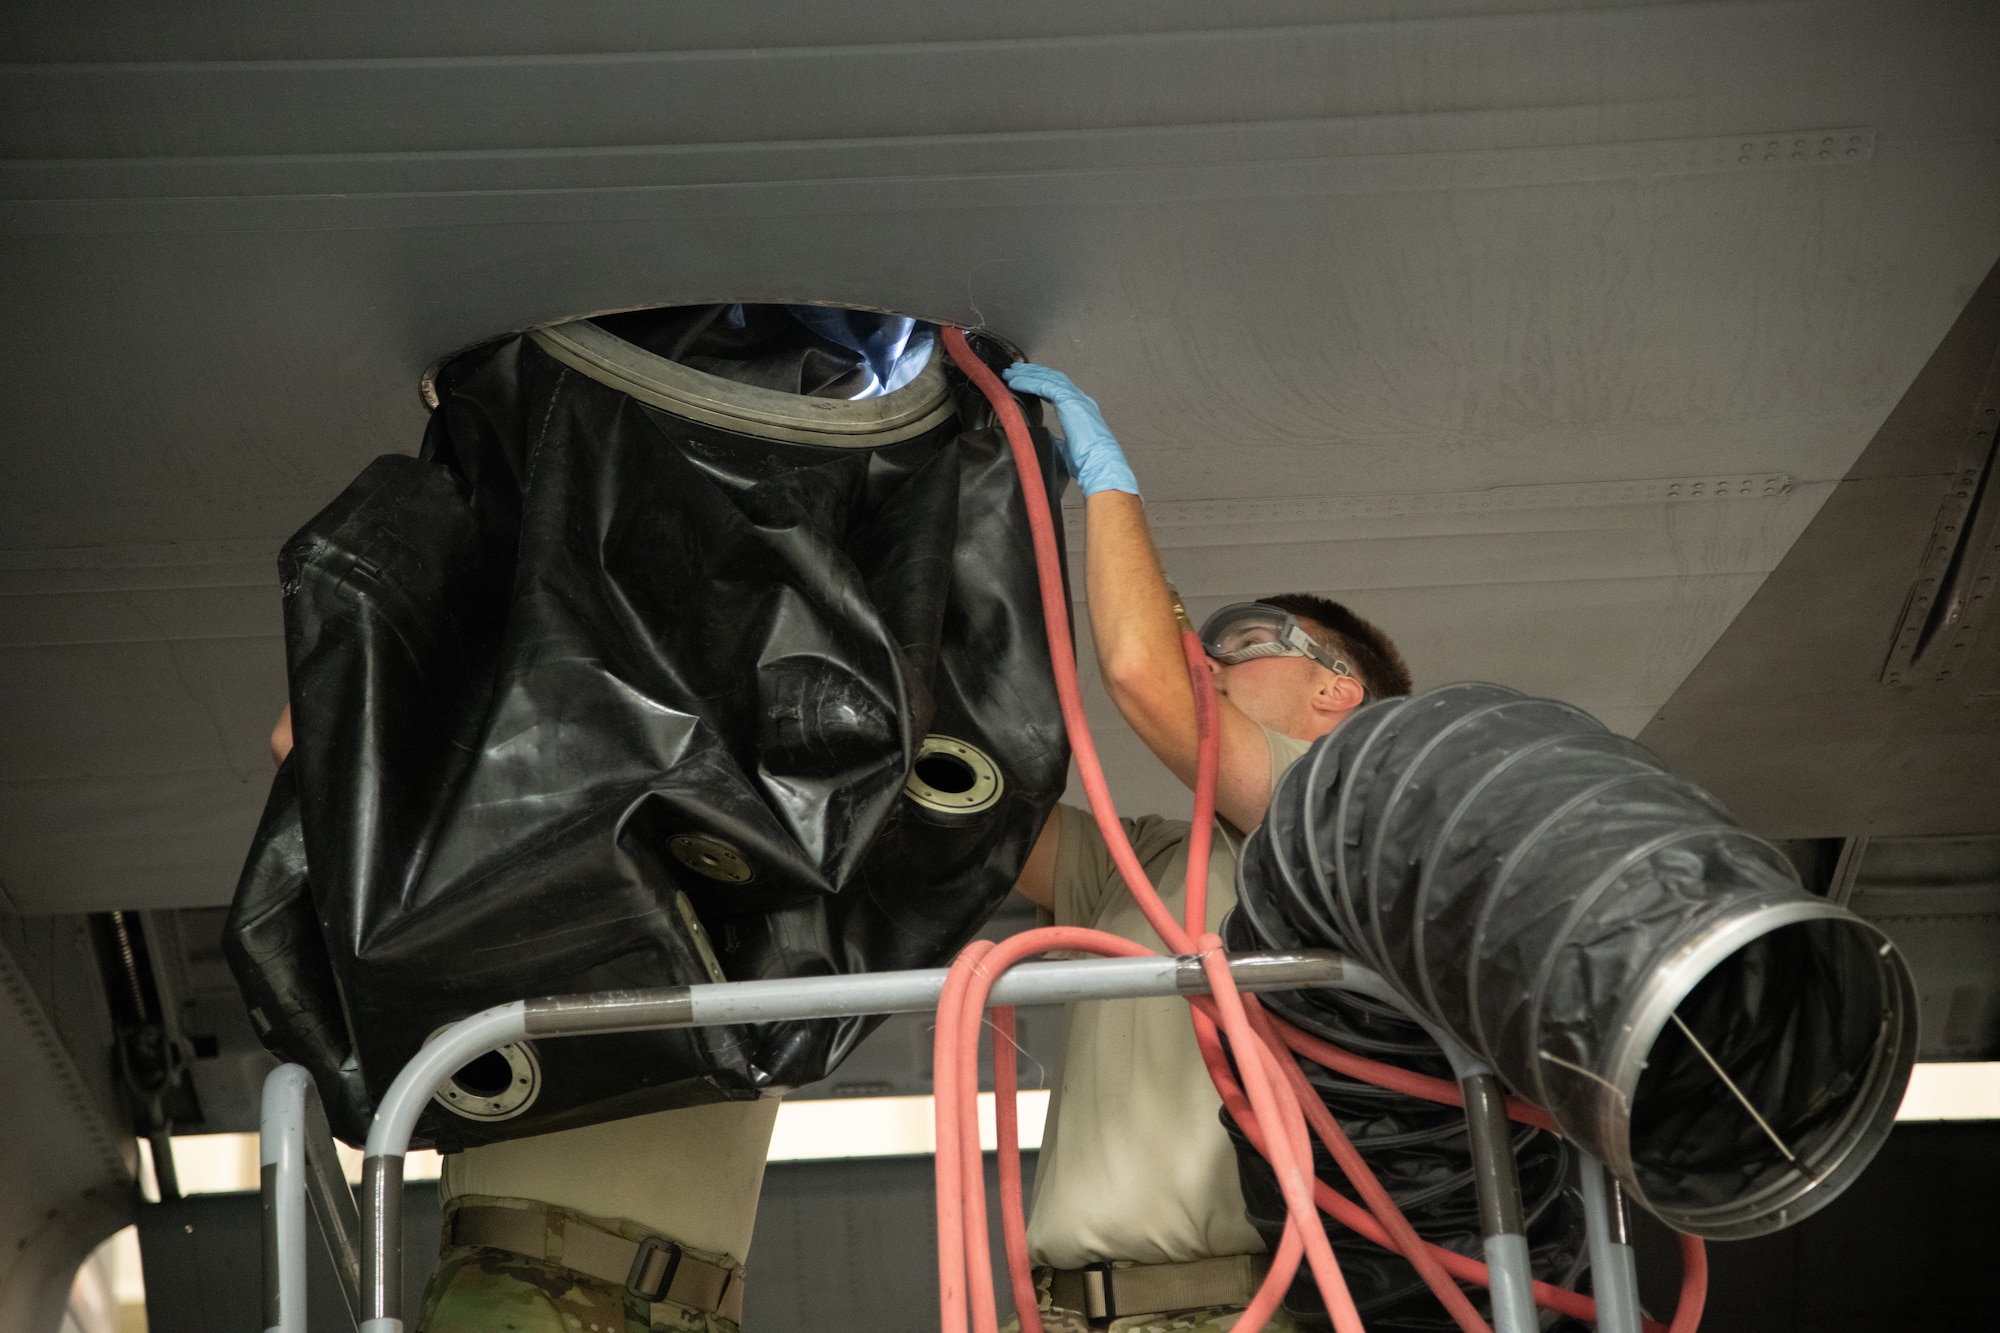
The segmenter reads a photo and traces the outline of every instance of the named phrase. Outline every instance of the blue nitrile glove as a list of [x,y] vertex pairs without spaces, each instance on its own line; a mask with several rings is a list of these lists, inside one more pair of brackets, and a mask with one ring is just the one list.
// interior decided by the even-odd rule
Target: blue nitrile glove
[[1005,368],[1002,378],[1016,391],[1041,397],[1054,404],[1065,436],[1059,445],[1065,462],[1086,497],[1109,489],[1140,495],[1135,478],[1115,437],[1110,433],[1097,404],[1060,371],[1032,363],[1020,362]]

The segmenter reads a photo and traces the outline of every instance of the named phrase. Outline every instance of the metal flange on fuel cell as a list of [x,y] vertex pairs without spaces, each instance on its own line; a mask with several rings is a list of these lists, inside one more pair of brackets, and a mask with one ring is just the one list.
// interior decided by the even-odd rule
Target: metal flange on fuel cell
[[[531,1042],[509,1043],[468,1062],[438,1087],[432,1098],[439,1105],[465,1119],[491,1122],[512,1119],[531,1107],[541,1092],[543,1079],[541,1065]],[[434,1032],[426,1045],[452,1026],[448,1024]]]
[[904,790],[910,799],[926,809],[949,814],[976,814],[997,804],[1004,789],[1004,778],[990,757],[971,743],[943,735],[929,735],[922,741]]

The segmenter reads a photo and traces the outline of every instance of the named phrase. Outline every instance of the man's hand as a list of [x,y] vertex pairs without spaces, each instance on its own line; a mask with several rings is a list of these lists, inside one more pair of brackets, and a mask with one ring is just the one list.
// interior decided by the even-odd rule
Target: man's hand
[[1064,434],[1060,447],[1065,463],[1086,497],[1111,489],[1138,496],[1138,486],[1118,443],[1110,431],[1096,402],[1085,394],[1062,372],[1032,363],[1014,363],[1003,372],[1003,379],[1016,391],[1043,397],[1055,406]]

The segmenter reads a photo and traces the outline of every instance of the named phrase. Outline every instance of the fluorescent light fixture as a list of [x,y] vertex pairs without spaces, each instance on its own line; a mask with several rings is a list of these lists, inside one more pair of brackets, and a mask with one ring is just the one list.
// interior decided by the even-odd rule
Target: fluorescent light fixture
[[[786,1101],[780,1106],[768,1160],[785,1161],[924,1155],[935,1153],[934,1098],[926,1095],[912,1096]],[[1024,1150],[1040,1148],[1049,1101],[1048,1091],[1029,1090],[1018,1093],[1019,1139]],[[981,1093],[977,1099],[982,1147],[990,1152],[996,1145],[993,1093]]]
[[[769,1155],[771,1162],[928,1155],[935,1151],[934,1100],[929,1096],[788,1100],[780,1106]],[[2000,1061],[1917,1064],[1897,1117],[1902,1122],[2000,1119]],[[246,1134],[180,1135],[173,1139],[176,1167],[184,1194],[257,1190],[259,1181],[257,1136]],[[1021,1147],[1032,1151],[1041,1145],[1049,1103],[1048,1091],[1028,1090],[1018,1094]],[[412,1151],[407,1159],[406,1180],[437,1179],[442,1160],[436,1152]],[[994,1094],[981,1093],[978,1105],[983,1149],[995,1149]],[[361,1150],[337,1145],[351,1181],[359,1183]],[[142,1185],[152,1198],[150,1145],[141,1139]]]
[[[183,1195],[255,1191],[261,1186],[259,1141],[256,1133],[227,1133],[199,1135],[175,1135],[171,1142],[178,1183]],[[406,1155],[405,1180],[434,1180],[441,1174],[442,1156],[431,1150],[415,1150]],[[140,1183],[147,1201],[158,1202],[149,1141],[140,1139],[138,1145],[141,1158]],[[335,1142],[336,1149],[351,1184],[359,1185],[363,1150]]]
[[2000,1119],[2000,1062],[1958,1062],[1950,1063],[1918,1063],[1914,1068],[1909,1086],[1896,1118],[1901,1122]]
[[[772,1161],[820,1160],[932,1154],[935,1150],[932,1096],[905,1096],[791,1101],[781,1104],[769,1156]],[[260,1185],[258,1137],[250,1133],[176,1135],[172,1141],[177,1174],[183,1194],[255,1191]],[[1047,1091],[1022,1091],[1018,1098],[1021,1147],[1032,1150],[1040,1147],[1049,1098]],[[435,1151],[416,1150],[406,1158],[405,1180],[437,1179],[443,1159]],[[986,1092],[978,1097],[982,1147],[995,1148],[994,1096]],[[362,1150],[335,1144],[351,1183],[359,1184]],[[150,1145],[141,1139],[141,1179],[149,1199],[153,1198]]]

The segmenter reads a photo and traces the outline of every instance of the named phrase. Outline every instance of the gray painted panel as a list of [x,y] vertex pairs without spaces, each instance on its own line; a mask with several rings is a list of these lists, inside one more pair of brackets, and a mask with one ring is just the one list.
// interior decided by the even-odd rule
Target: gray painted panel
[[[433,360],[492,333],[595,310],[698,299],[815,298],[989,322],[1083,382],[1126,440],[1150,500],[1453,493],[1542,484],[1774,472],[1796,479],[1784,501],[1703,510],[1546,513],[1519,526],[1406,513],[1274,543],[1250,523],[1167,557],[1199,602],[1297,583],[1351,597],[1405,640],[1424,680],[1483,677],[1564,694],[1632,730],[1672,691],[1860,451],[2000,249],[2000,93],[1983,54],[2000,46],[2000,10],[1887,3],[1363,6],[1015,5],[1003,12],[882,2],[833,14],[787,2],[665,11],[613,1],[549,22],[537,6],[255,7],[226,0],[172,12],[110,0],[4,17],[0,278],[11,299],[0,329],[0,466],[0,640],[0,873],[25,907],[222,901],[261,799],[263,736],[282,698],[268,560],[278,544],[377,452],[413,450],[423,428],[415,382]],[[1179,808],[1184,797],[1124,741],[1100,698],[1094,706],[1127,808]],[[118,584],[78,548],[232,544]]]
[[1641,737],[1723,798],[1752,826],[1775,837],[2000,833],[2000,632],[1988,623],[1972,649],[1972,664],[1951,678],[1885,687],[1879,676],[1950,478],[1948,468],[1972,422],[1973,405],[2000,343],[2000,268],[1994,271],[1868,450],[1747,606]]
[[0,878],[22,912],[83,911],[225,904],[229,900],[265,796],[266,778],[247,778],[227,769],[0,784]]

